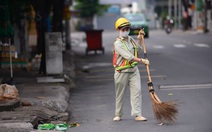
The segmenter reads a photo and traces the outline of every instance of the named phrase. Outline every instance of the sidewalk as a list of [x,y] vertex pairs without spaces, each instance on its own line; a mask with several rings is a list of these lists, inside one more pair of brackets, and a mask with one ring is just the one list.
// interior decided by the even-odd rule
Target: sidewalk
[[[75,70],[74,61],[74,55],[72,51],[66,51],[63,55],[63,65],[64,75],[52,76],[47,76],[53,78],[53,82],[38,83],[38,77],[41,77],[41,79],[45,79],[46,77],[38,74],[38,71],[29,71],[21,69],[14,70],[13,75],[14,73],[13,83],[19,91],[19,96],[20,100],[16,100],[17,104],[20,104],[20,107],[16,108],[12,111],[0,112],[0,130],[1,132],[5,131],[10,132],[24,132],[37,131],[32,127],[37,127],[38,123],[42,121],[55,121],[59,123],[68,121],[70,109],[69,106],[69,98],[70,96],[69,89],[75,87],[74,77],[75,79],[75,75],[74,68]],[[2,83],[6,83],[10,81],[10,69],[0,69],[0,76]],[[64,82],[54,82],[54,78],[61,80],[64,80]],[[5,105],[4,102],[0,102],[0,111],[3,105]]]
[[212,35],[212,31],[210,31],[206,33],[203,32],[205,31],[199,30],[191,30],[193,29],[189,30],[175,29],[173,29],[173,32],[183,33],[190,34],[199,34],[211,36]]

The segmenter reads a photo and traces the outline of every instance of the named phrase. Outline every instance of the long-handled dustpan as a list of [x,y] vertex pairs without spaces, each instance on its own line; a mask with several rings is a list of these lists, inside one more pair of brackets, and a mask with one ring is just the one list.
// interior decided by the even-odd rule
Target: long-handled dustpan
[[[178,112],[177,106],[175,102],[171,101],[167,102],[162,102],[157,95],[153,87],[153,85],[150,73],[150,66],[145,64],[148,76],[148,82],[147,82],[151,99],[152,101],[153,111],[156,118],[159,122],[173,122],[174,124],[174,121]],[[147,58],[146,46],[145,43],[144,38],[144,34],[141,34],[140,39],[141,37],[142,46],[144,54],[144,58],[148,59]],[[141,30],[143,30],[142,28]],[[144,33],[143,31],[142,33]]]

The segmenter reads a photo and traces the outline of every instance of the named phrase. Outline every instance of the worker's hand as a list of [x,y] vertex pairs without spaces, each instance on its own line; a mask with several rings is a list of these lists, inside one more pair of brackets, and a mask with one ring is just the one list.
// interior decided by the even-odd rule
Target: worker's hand
[[139,33],[137,37],[137,39],[142,39],[142,34],[144,37],[145,33],[143,27],[139,32]]
[[146,64],[144,65],[149,65],[150,64],[148,59],[145,59],[141,58],[141,63]]

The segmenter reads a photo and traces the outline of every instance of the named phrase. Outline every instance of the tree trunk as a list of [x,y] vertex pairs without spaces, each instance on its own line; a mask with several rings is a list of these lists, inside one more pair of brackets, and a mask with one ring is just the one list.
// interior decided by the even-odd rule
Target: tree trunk
[[48,18],[52,5],[51,7],[52,0],[31,0],[31,3],[34,9],[36,14],[35,15],[36,26],[37,34],[37,52],[38,54],[42,54],[41,62],[39,72],[39,74],[46,74],[46,70],[45,47],[45,32],[47,32],[47,18]]
[[53,22],[52,27],[53,25],[52,31],[55,32],[61,32],[62,34],[63,28],[62,22],[63,16],[64,1],[65,0],[53,0]]

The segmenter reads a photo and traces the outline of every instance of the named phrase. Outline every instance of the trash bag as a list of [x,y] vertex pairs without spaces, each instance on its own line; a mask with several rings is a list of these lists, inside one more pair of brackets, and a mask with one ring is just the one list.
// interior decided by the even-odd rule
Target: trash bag
[[55,129],[55,125],[50,123],[45,123],[47,124],[39,124],[38,126],[38,130],[54,130]]
[[14,85],[2,84],[0,86],[0,99],[18,99],[19,98],[19,94],[17,89]]
[[69,125],[65,123],[63,124],[56,124],[55,129],[59,131],[63,131],[68,129],[69,127]]
[[69,127],[69,125],[65,123],[57,124],[55,125],[51,123],[46,123],[44,124],[39,124],[38,126],[38,130],[52,130],[63,131],[68,129]]

